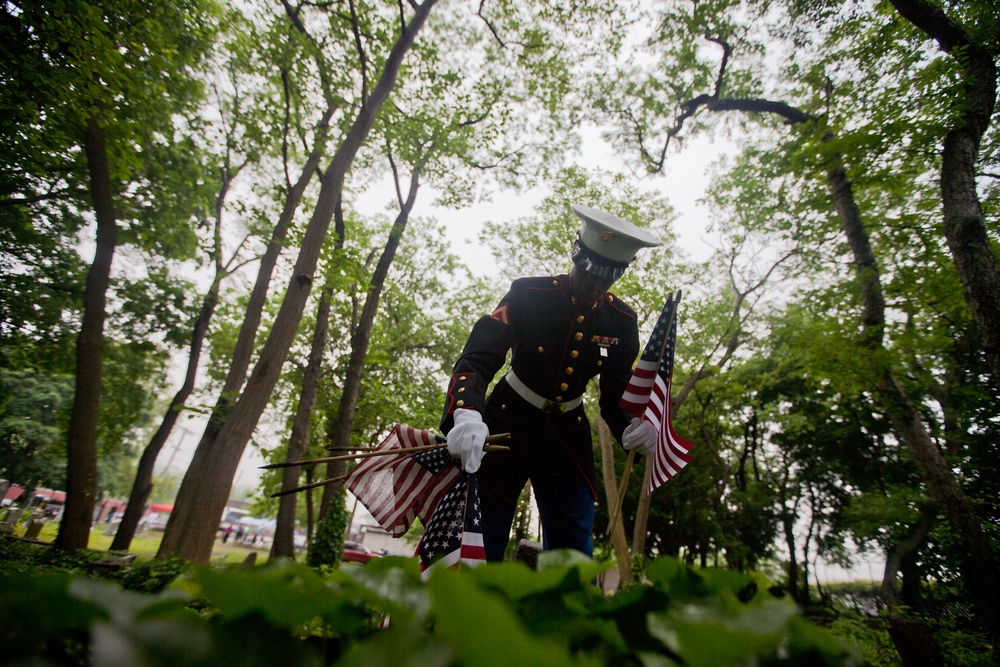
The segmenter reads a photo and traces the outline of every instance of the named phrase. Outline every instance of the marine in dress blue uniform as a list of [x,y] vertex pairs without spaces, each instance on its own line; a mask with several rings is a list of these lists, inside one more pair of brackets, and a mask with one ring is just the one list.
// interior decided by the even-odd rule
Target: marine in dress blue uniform
[[[544,549],[571,548],[592,556],[592,534],[597,481],[590,424],[584,410],[582,397],[590,380],[599,375],[600,413],[619,442],[630,423],[630,416],[618,407],[640,348],[635,311],[607,289],[621,275],[640,248],[658,246],[658,241],[639,227],[597,209],[576,205],[572,207],[583,223],[572,251],[573,266],[569,274],[516,279],[495,310],[477,321],[456,364],[448,389],[441,430],[449,434],[449,450],[460,456],[455,438],[470,420],[477,435],[473,449],[480,448],[485,432],[511,432],[508,452],[462,459],[467,471],[478,469],[487,560],[502,560],[509,537],[518,497],[530,478],[540,513]],[[511,367],[487,398],[489,386],[510,352]]]

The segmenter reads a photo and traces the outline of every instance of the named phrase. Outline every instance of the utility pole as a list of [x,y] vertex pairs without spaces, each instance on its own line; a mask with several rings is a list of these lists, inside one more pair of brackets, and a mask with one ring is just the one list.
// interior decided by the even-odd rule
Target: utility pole
[[174,444],[169,458],[165,466],[161,469],[159,474],[162,475],[168,473],[181,446],[191,432],[188,428],[182,426],[179,430],[181,435]]

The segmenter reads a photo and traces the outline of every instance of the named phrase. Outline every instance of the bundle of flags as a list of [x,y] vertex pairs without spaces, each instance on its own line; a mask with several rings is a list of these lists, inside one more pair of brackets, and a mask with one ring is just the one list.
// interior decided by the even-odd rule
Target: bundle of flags
[[422,571],[429,575],[431,567],[456,566],[460,561],[472,566],[485,561],[480,522],[478,487],[475,476],[464,472],[444,447],[412,454],[405,450],[417,447],[442,444],[443,438],[431,433],[398,423],[376,450],[401,450],[397,453],[363,459],[345,479],[345,485],[369,511],[381,527],[397,538],[405,533],[418,516],[426,528],[418,549]]
[[692,444],[677,435],[672,426],[670,401],[673,365],[677,326],[676,313],[680,292],[677,297],[669,297],[634,371],[628,386],[620,401],[620,407],[634,416],[652,422],[658,433],[657,446],[651,458],[652,467],[647,493],[650,493],[679,472],[692,459],[689,454]]

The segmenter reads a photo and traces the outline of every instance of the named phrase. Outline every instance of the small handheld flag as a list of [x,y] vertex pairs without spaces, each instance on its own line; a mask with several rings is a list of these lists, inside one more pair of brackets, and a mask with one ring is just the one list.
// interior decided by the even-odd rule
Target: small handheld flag
[[627,389],[620,402],[620,407],[635,416],[652,422],[658,433],[657,447],[652,458],[653,469],[647,493],[651,492],[679,472],[692,459],[689,454],[692,443],[678,436],[672,427],[670,399],[677,327],[676,312],[680,297],[679,291],[676,299],[668,299],[633,374]]
[[[405,534],[414,519],[419,516],[425,524],[437,505],[461,472],[446,449],[438,448],[412,455],[403,453],[363,459],[346,478],[345,485],[371,513],[380,526],[396,537]],[[436,444],[435,436],[427,431],[419,430],[397,423],[392,431],[378,447],[382,452]]]
[[[655,426],[658,435],[656,447],[650,461],[652,467],[646,494],[650,493],[679,472],[689,462],[692,443],[678,436],[672,426],[670,401],[674,355],[677,328],[676,313],[681,294],[679,290],[675,299],[673,294],[668,298],[619,404],[621,408],[635,417],[649,421]],[[610,516],[608,535],[612,533],[618,519],[634,455],[634,449],[629,455],[619,489],[617,503]]]
[[475,474],[470,474],[463,471],[442,499],[426,526],[417,550],[420,558],[422,577],[426,579],[432,570],[438,568],[456,567],[461,563],[474,567],[486,561],[485,549],[482,532],[478,482]]

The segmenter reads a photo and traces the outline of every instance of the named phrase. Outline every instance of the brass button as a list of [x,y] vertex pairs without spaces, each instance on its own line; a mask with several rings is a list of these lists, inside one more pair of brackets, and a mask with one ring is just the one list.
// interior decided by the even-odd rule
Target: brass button
[[568,367],[565,369],[565,373],[568,375],[572,375],[574,372],[574,368],[572,367]]
[[544,351],[544,347],[539,345],[537,349],[538,353],[543,353]]
[[507,407],[506,404],[502,404],[501,406],[501,410],[506,410]]
[[583,336],[583,333],[581,332],[577,332],[574,337],[576,341],[577,340],[582,340]]
[[563,398],[561,395],[557,395],[554,400],[557,402],[562,402]]
[[461,381],[465,381],[467,378],[467,377],[463,375],[464,376],[460,376],[459,380]]
[[607,296],[608,300],[610,301],[614,301],[614,297],[612,294],[608,293]]
[[602,366],[603,362],[602,360],[598,360],[597,362],[597,366],[599,367]]
[[577,297],[573,296],[571,298],[571,302],[573,305],[577,305],[578,301]]
[[553,280],[552,282],[553,286],[559,286],[559,281],[557,280]]
[[582,323],[584,320],[585,319],[583,315],[581,315],[576,318],[576,322],[578,323]]
[[579,356],[579,352],[576,350],[572,350],[570,353],[571,358],[576,358]]
[[465,404],[463,400],[460,400],[455,404],[459,407],[463,407]]
[[559,388],[563,391],[567,391],[569,387],[570,386],[566,383],[562,383]]
[[590,309],[593,310],[597,308],[598,304],[599,303],[595,303],[591,305]]
[[458,389],[458,393],[461,393],[465,391],[466,389],[465,387],[461,387]]
[[582,422],[582,417],[580,416],[578,416],[577,419],[578,422]]

